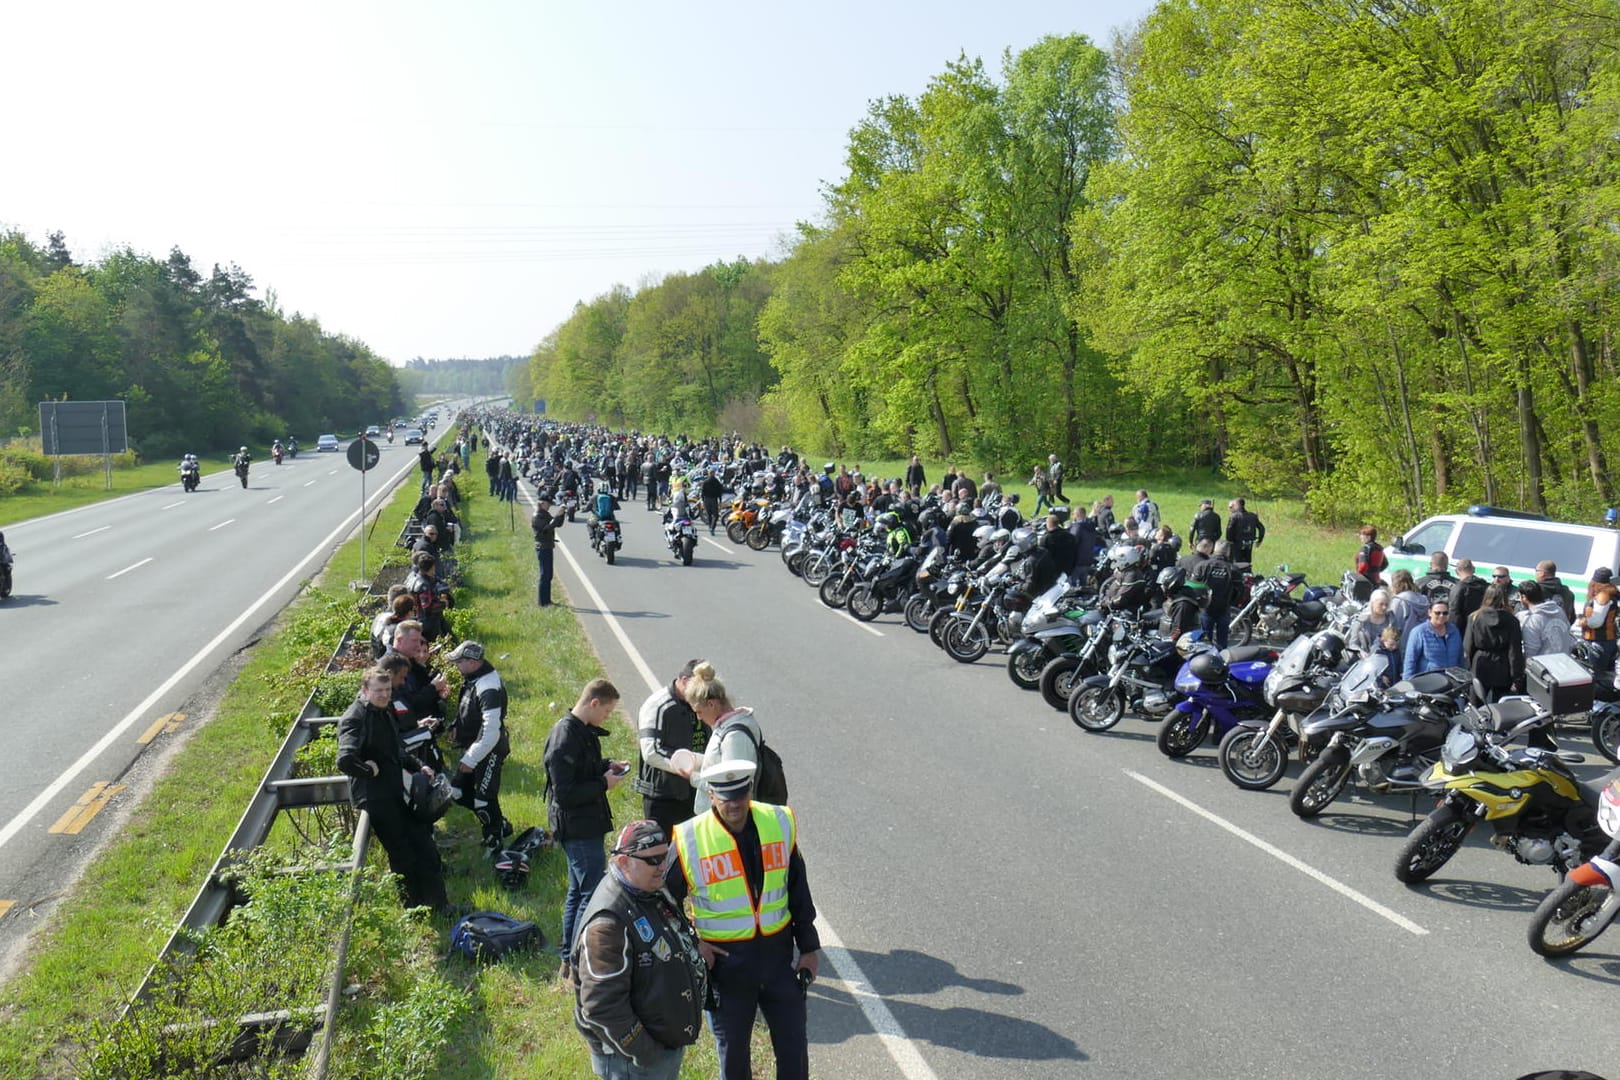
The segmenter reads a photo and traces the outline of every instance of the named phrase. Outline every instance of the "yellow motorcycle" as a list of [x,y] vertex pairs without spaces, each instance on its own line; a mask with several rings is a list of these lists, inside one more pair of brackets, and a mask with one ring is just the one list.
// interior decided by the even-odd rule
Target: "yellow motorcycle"
[[1505,744],[1552,723],[1553,715],[1530,700],[1512,699],[1488,706],[1465,710],[1443,744],[1441,758],[1428,776],[1428,786],[1445,791],[1437,806],[1409,835],[1397,855],[1394,870],[1397,880],[1410,884],[1424,881],[1446,864],[1461,847],[1476,824],[1485,820],[1493,825],[1492,843],[1526,865],[1550,865],[1562,876],[1602,851],[1609,839],[1597,822],[1597,808],[1603,790],[1620,770],[1591,783],[1578,779],[1569,766],[1585,761],[1581,755],[1533,747],[1509,749]]

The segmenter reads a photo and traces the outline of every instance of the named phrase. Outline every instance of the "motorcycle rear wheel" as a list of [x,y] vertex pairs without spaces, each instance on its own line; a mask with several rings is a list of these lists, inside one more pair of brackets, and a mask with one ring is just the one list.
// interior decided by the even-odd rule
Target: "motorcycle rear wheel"
[[828,607],[836,609],[844,607],[851,588],[851,582],[849,577],[845,575],[827,577],[821,584],[818,591],[821,602]]
[[1620,764],[1620,712],[1606,711],[1592,714],[1592,740],[1596,749],[1612,763]]
[[864,583],[851,589],[846,599],[845,605],[851,616],[862,622],[869,622],[874,620],[884,607],[884,601],[870,585]]
[[942,608],[934,613],[930,621],[927,631],[930,639],[936,647],[943,648],[945,627],[955,614],[954,610],[949,608]]
[[764,525],[758,524],[749,529],[745,535],[745,543],[751,550],[758,551],[766,550],[770,545],[770,534]]
[[1081,686],[1072,693],[1067,703],[1067,712],[1074,723],[1086,731],[1095,732],[1107,731],[1118,724],[1123,717],[1125,709],[1124,691],[1116,687],[1098,686]]
[[1395,877],[1403,883],[1412,884],[1424,881],[1446,864],[1462,847],[1474,823],[1450,804],[1442,804],[1429,814],[1409,835],[1398,851],[1394,866]]
[[1067,710],[1070,695],[1074,692],[1076,680],[1081,677],[1079,659],[1072,656],[1059,656],[1048,661],[1040,674],[1039,692],[1049,706],[1059,711]]
[[1166,720],[1159,730],[1156,741],[1160,751],[1174,760],[1188,756],[1204,742],[1210,725],[1206,712],[1201,712],[1196,718],[1187,713],[1177,711]]
[[1049,659],[1042,649],[1026,649],[1008,653],[1007,672],[1010,679],[1018,688],[1025,690],[1039,689],[1040,676]]
[[920,633],[927,633],[933,613],[927,598],[919,592],[908,599],[903,611],[904,622],[912,629]]
[[615,560],[616,545],[608,544],[605,548],[605,557],[608,565],[613,565]]
[[748,527],[740,520],[727,522],[726,529],[726,534],[732,542],[740,545],[746,542]]
[[1235,785],[1246,790],[1265,790],[1275,785],[1286,772],[1288,757],[1286,747],[1280,738],[1265,738],[1263,729],[1235,727],[1220,741],[1218,756],[1223,773]]
[[691,566],[693,563],[695,544],[695,538],[687,537],[682,539],[680,558],[684,566]]
[[954,619],[946,624],[943,634],[944,649],[951,658],[961,663],[975,663],[987,653],[990,645],[989,631],[982,621],[976,624],[962,619]]
[[1230,623],[1229,631],[1229,647],[1238,647],[1250,644],[1254,636],[1255,626],[1255,617],[1252,613]]
[[1533,914],[1528,933],[1529,948],[1543,957],[1554,958],[1570,955],[1596,939],[1613,922],[1613,916],[1601,917],[1604,906],[1613,899],[1613,890],[1602,886],[1585,885],[1566,879],[1542,900]]
[[1309,818],[1317,816],[1336,799],[1348,781],[1351,769],[1348,752],[1340,749],[1322,753],[1303,770],[1290,797],[1290,808],[1299,818]]

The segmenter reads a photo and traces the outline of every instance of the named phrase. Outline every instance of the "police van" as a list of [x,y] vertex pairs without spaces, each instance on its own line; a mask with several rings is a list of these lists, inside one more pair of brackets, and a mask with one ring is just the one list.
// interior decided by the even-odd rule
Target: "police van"
[[1430,553],[1443,550],[1450,559],[1452,574],[1459,558],[1471,558],[1478,575],[1488,580],[1495,566],[1508,568],[1515,582],[1534,578],[1536,565],[1545,559],[1555,562],[1559,579],[1573,592],[1577,611],[1584,604],[1585,589],[1593,571],[1602,566],[1620,574],[1620,529],[1555,522],[1540,515],[1485,506],[1471,506],[1466,514],[1439,515],[1429,518],[1385,546],[1390,571],[1405,568],[1417,578],[1428,572]]

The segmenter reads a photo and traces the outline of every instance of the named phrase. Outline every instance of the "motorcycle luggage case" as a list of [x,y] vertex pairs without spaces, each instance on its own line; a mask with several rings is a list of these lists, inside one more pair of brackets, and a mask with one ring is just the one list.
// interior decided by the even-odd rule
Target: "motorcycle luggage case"
[[1571,656],[1563,654],[1548,654],[1527,658],[1525,666],[1526,681],[1530,697],[1540,706],[1556,716],[1589,710],[1594,701],[1594,691],[1591,673]]

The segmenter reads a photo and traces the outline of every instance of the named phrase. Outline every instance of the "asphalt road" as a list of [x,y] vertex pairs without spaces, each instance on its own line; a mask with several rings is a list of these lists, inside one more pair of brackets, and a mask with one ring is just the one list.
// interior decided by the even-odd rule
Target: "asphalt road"
[[[174,485],[6,527],[7,541],[16,554],[16,593],[0,606],[5,648],[0,654],[0,679],[11,701],[3,726],[10,765],[0,792],[0,956],[9,956],[125,807],[139,794],[142,760],[193,722],[191,702],[223,661],[248,644],[354,530],[361,501],[361,477],[343,453],[318,453],[311,447],[281,465],[255,460],[245,491],[230,471],[205,476],[199,490],[188,495]],[[395,480],[416,484],[417,448],[383,442],[379,465],[365,475],[368,510],[374,512]]]
[[1226,781],[1209,746],[1180,763],[1158,753],[1151,724],[1128,719],[1110,734],[1087,734],[1007,679],[999,655],[960,666],[890,615],[867,627],[824,607],[770,552],[759,553],[704,535],[694,567],[682,568],[663,545],[657,515],[625,500],[625,546],[613,568],[590,553],[583,524],[565,527],[557,570],[632,718],[642,697],[694,655],[712,659],[737,704],[751,705],[783,757],[826,942],[837,945],[811,993],[812,1068],[820,1078],[1326,1078],[1515,1077],[1539,1068],[1578,1067],[1609,1075],[1620,937],[1559,966],[1534,957],[1523,940],[1530,911],[1553,882],[1550,872],[1518,865],[1477,838],[1425,887],[1408,889],[1392,878],[1394,850],[1414,820],[1411,799],[1345,797],[1315,823],[1297,821],[1286,806],[1297,764],[1272,792],[1244,793]]

